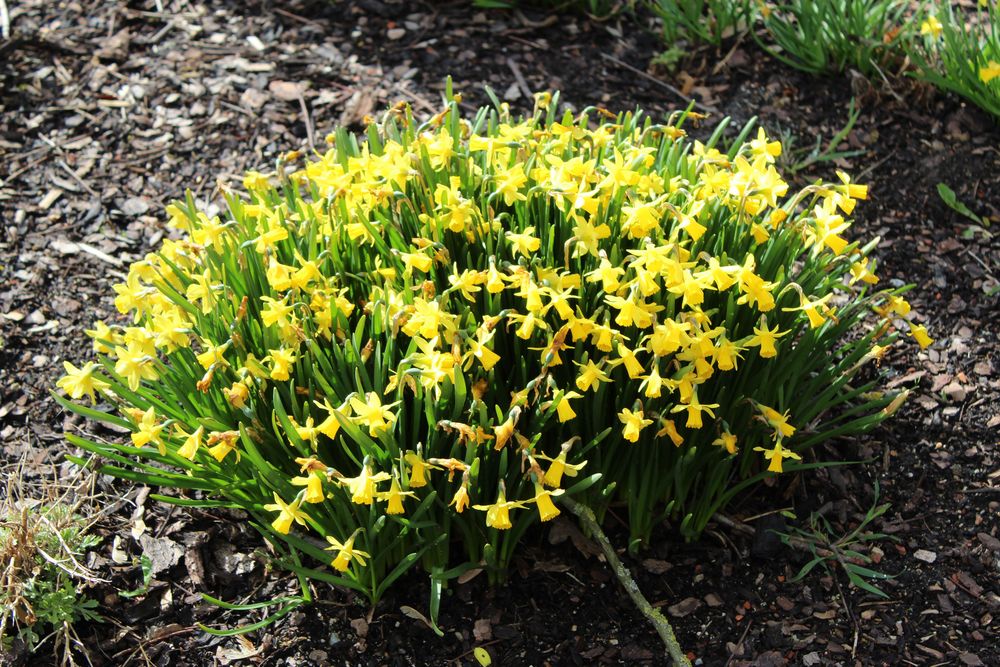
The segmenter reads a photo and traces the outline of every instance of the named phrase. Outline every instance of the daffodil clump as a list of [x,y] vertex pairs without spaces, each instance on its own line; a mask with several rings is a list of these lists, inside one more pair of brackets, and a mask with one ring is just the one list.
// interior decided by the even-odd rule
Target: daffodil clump
[[974,14],[942,0],[934,4],[920,25],[920,39],[915,41],[908,53],[916,66],[916,75],[942,89],[961,95],[1000,120],[1000,13],[995,0],[978,0]]
[[[782,147],[748,126],[728,148],[718,148],[724,127],[704,143],[690,140],[683,126],[694,114],[680,113],[659,124],[639,113],[614,116],[602,110],[556,116],[556,99],[540,94],[532,117],[515,121],[503,105],[465,120],[449,92],[444,110],[419,126],[404,107],[394,109],[360,141],[341,129],[329,137],[330,148],[297,168],[291,155],[271,173],[247,173],[242,192],[226,190],[226,216],[210,217],[189,199],[166,209],[175,236],[132,266],[114,301],[127,320],[89,330],[98,359],[68,370],[60,383],[74,411],[129,429],[130,443],[98,442],[69,435],[72,443],[113,460],[106,472],[186,492],[161,499],[184,505],[241,507],[282,551],[284,564],[300,573],[352,587],[376,599],[404,570],[421,560],[439,593],[442,582],[476,566],[501,572],[528,526],[559,516],[560,496],[572,496],[600,513],[612,503],[626,503],[634,537],[645,538],[659,516],[676,517],[685,536],[695,537],[722,503],[754,480],[802,466],[818,442],[871,427],[893,411],[902,397],[876,391],[877,374],[857,374],[892,344],[910,309],[897,290],[877,291],[871,243],[861,246],[850,238],[848,217],[869,192],[846,175],[793,192],[773,165]],[[113,413],[86,406],[84,397],[111,405]],[[909,329],[921,345],[930,343],[922,326]]]

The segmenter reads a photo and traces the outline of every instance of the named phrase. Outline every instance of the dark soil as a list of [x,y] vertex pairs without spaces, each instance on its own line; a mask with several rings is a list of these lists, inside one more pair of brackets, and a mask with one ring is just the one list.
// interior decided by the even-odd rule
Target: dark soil
[[[85,427],[64,415],[48,395],[66,359],[77,362],[89,355],[83,329],[114,314],[111,285],[164,235],[162,207],[189,187],[201,202],[213,201],[216,178],[229,179],[321,137],[340,123],[360,128],[364,116],[404,99],[420,114],[433,113],[447,74],[471,108],[485,101],[484,84],[522,110],[533,90],[558,89],[571,107],[642,108],[655,118],[687,105],[665,82],[743,124],[753,115],[786,143],[786,169],[845,126],[852,97],[862,114],[841,148],[861,154],[799,171],[799,180],[830,177],[837,166],[871,187],[871,200],[858,205],[855,236],[883,238],[878,253],[883,280],[917,285],[909,297],[937,342],[925,354],[901,353],[882,362],[894,385],[915,389],[896,417],[865,439],[838,443],[827,456],[870,463],[785,478],[741,500],[695,544],[683,544],[670,525],[662,525],[648,549],[626,560],[648,598],[666,609],[685,648],[704,665],[1000,665],[1000,521],[1000,356],[997,282],[1000,242],[942,204],[935,187],[945,181],[974,212],[1000,222],[1000,129],[984,113],[906,82],[874,85],[857,75],[815,79],[779,65],[745,44],[696,51],[674,72],[646,73],[662,46],[655,33],[630,20],[478,11],[464,3],[348,2],[231,3],[184,0],[153,2],[24,0],[11,6],[12,40],[0,43],[0,435],[3,463],[24,462],[26,476],[41,478],[52,465],[68,476],[62,432]],[[659,640],[568,520],[532,537],[504,586],[490,588],[484,575],[451,587],[442,603],[440,639],[406,608],[426,613],[427,578],[410,574],[373,610],[350,593],[315,584],[317,602],[240,641],[204,634],[195,623],[224,628],[259,621],[262,613],[226,612],[199,600],[202,592],[231,601],[264,600],[297,590],[293,578],[265,570],[266,545],[239,517],[172,510],[145,499],[148,491],[100,480],[103,491],[117,496],[100,527],[105,538],[90,563],[110,583],[94,591],[109,622],[79,627],[93,665],[211,665],[243,661],[271,665],[472,665],[472,647],[485,646],[496,665],[666,664]],[[850,586],[842,571],[817,569],[800,581],[790,582],[809,555],[768,538],[767,528],[802,527],[810,512],[822,512],[839,536],[855,528],[871,505],[876,482],[892,508],[871,527],[886,534],[875,555],[887,600]],[[157,569],[148,593],[131,600],[116,594],[142,585],[136,558],[145,552]],[[309,84],[302,99],[286,100],[282,81]],[[799,518],[784,525],[776,509],[791,509]],[[23,664],[44,664],[55,659],[43,652]],[[611,537],[623,538],[620,524],[609,518]]]

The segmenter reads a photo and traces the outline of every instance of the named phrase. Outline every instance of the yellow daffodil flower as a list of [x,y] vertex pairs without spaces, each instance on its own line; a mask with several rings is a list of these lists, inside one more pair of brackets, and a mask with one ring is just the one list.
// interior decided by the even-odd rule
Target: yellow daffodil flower
[[623,432],[623,437],[630,442],[637,442],[640,436],[641,431],[647,426],[653,423],[653,420],[644,418],[644,414],[642,410],[634,412],[626,407],[618,415],[619,421],[624,425]]
[[343,543],[328,534],[325,539],[329,542],[331,546],[325,549],[338,552],[331,564],[334,569],[345,573],[348,569],[352,560],[357,562],[362,567],[366,565],[366,559],[372,556],[368,553],[355,548],[354,543],[361,529],[358,529]]
[[141,418],[136,425],[138,430],[131,434],[131,440],[136,447],[142,447],[152,443],[157,446],[160,454],[165,456],[166,448],[164,441],[162,440],[161,433],[165,426],[165,424],[158,421],[154,408],[151,407],[141,414]]
[[928,18],[920,23],[920,35],[928,35],[935,39],[939,37],[943,30],[943,26],[939,20],[934,16],[933,15],[926,17]]
[[790,458],[800,460],[801,456],[793,451],[783,447],[782,440],[778,438],[773,448],[754,447],[754,451],[759,451],[764,453],[764,455],[769,461],[768,471],[779,473],[783,472],[783,459]]
[[386,513],[392,515],[404,514],[405,510],[403,503],[403,498],[408,497],[416,497],[415,493],[411,491],[403,491],[399,483],[398,478],[394,476],[390,485],[390,489],[385,492],[379,492],[377,496],[379,500],[387,501]]
[[205,430],[203,426],[199,426],[192,434],[184,434],[185,438],[184,442],[177,452],[178,455],[189,460],[194,460],[197,452],[202,446]]
[[587,464],[587,460],[579,463],[573,464],[567,462],[567,458],[570,451],[575,440],[580,438],[574,438],[562,444],[560,452],[555,458],[551,458],[542,454],[536,454],[537,458],[550,462],[549,468],[545,473],[542,481],[546,485],[557,489],[561,484],[563,475],[571,477],[577,476],[579,471]]
[[103,392],[110,387],[108,383],[95,376],[94,371],[99,367],[93,362],[86,362],[82,368],[78,368],[69,362],[64,360],[63,365],[66,375],[57,381],[57,386],[65,391],[71,399],[77,400],[87,395],[93,405],[96,401],[96,392]]
[[419,488],[427,485],[427,471],[437,467],[430,464],[421,457],[419,445],[417,451],[407,451],[404,456],[405,462],[411,466],[408,484],[410,488]]
[[610,382],[610,378],[602,369],[599,365],[594,364],[593,360],[588,360],[586,364],[574,363],[582,368],[575,381],[577,387],[581,392],[586,392],[592,388],[596,392],[600,383]]
[[754,335],[745,342],[748,347],[759,346],[759,355],[763,358],[774,358],[777,354],[776,343],[779,338],[788,334],[788,331],[783,332],[779,332],[779,326],[775,325],[773,329],[768,328],[766,316],[762,316],[760,327],[755,326],[753,329]]
[[472,505],[473,509],[486,512],[486,523],[487,527],[502,530],[510,529],[512,525],[509,514],[511,509],[520,508],[524,508],[525,501],[507,501],[504,486],[501,482],[497,501],[491,505]]
[[276,503],[264,505],[264,509],[268,511],[276,511],[280,513],[272,522],[273,529],[279,533],[287,535],[290,531],[293,522],[301,525],[306,526],[308,517],[300,508],[305,493],[301,492],[289,503],[285,503],[276,491],[272,494]]
[[112,354],[114,347],[123,343],[122,337],[102,321],[96,321],[93,329],[85,330],[85,334],[93,340],[93,351],[100,354]]
[[703,427],[702,412],[705,412],[714,417],[714,408],[718,408],[720,404],[701,404],[698,399],[697,393],[693,393],[688,403],[676,405],[671,409],[671,413],[675,413],[683,411],[687,411],[688,415],[685,426],[688,428],[697,429]]
[[228,431],[226,432],[214,433],[210,434],[208,442],[209,448],[209,454],[217,461],[221,463],[231,452],[235,452],[238,462],[240,458],[240,453],[236,448],[236,443],[240,436],[238,431]]
[[532,254],[538,251],[541,245],[541,240],[534,235],[535,227],[527,227],[522,233],[506,232],[506,237],[515,250],[516,254],[530,258]]
[[980,68],[978,73],[980,80],[984,83],[989,83],[994,79],[1000,76],[1000,63],[993,60],[990,60],[987,65]]
[[379,396],[376,392],[366,392],[364,401],[355,396],[350,399],[349,404],[354,413],[352,421],[367,426],[371,435],[376,437],[381,433],[392,429],[396,419],[396,414],[390,409],[398,403],[383,405]]
[[119,346],[114,349],[114,353],[117,358],[115,366],[115,373],[127,380],[130,390],[137,391],[142,380],[155,381],[160,378],[154,364],[154,359],[143,350],[131,344],[127,348]]
[[545,522],[554,518],[560,514],[560,510],[555,505],[551,498],[565,493],[563,489],[548,490],[543,487],[541,483],[534,482],[535,495],[532,499],[538,509],[540,522]]
[[737,451],[737,436],[725,430],[721,435],[712,442],[713,445],[722,447],[730,454],[735,454]]
[[470,499],[468,490],[469,482],[469,478],[468,471],[465,471],[460,485],[449,504],[450,507],[454,507],[456,513],[461,514],[470,504]]
[[297,361],[297,356],[293,350],[282,347],[278,349],[271,349],[266,360],[271,362],[270,376],[272,380],[279,381],[288,381],[291,377],[291,372],[293,365]]
[[930,338],[924,325],[911,325],[908,334],[914,338],[922,349],[925,349],[933,343],[933,339]]
[[370,465],[367,461],[362,466],[361,471],[357,477],[345,478],[339,480],[340,484],[348,489],[351,495],[351,501],[357,504],[372,505],[376,494],[376,485],[380,482],[388,480],[392,477],[385,472],[372,473]]
[[304,501],[308,503],[319,503],[325,501],[325,496],[323,488],[323,476],[313,472],[306,476],[296,476],[291,479],[291,483],[295,486],[305,486]]
[[795,427],[788,423],[789,415],[787,409],[783,414],[768,406],[754,402],[755,407],[757,408],[763,418],[775,431],[776,436],[778,439],[792,436],[795,431]]
[[665,436],[669,437],[675,447],[679,447],[684,443],[684,439],[677,430],[675,422],[671,419],[661,418],[660,421],[661,429],[656,433],[656,437],[661,437]]

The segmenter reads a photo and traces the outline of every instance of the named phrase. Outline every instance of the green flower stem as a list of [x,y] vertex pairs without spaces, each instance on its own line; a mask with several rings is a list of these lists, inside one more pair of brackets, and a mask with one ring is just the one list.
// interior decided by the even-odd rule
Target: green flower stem
[[614,548],[598,523],[592,510],[569,497],[564,496],[560,498],[560,503],[576,516],[601,549],[610,567],[639,610],[654,627],[664,643],[668,654],[675,665],[691,667],[691,663],[680,646],[671,625],[662,612],[652,606],[640,590],[635,580],[619,558]]

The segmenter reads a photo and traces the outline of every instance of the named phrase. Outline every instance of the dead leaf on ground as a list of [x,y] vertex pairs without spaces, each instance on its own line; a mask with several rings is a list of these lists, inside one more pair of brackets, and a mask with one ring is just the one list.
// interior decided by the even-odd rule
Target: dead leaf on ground
[[420,621],[429,629],[433,631],[435,629],[434,626],[426,616],[414,608],[406,605],[400,606],[400,612],[412,619]]
[[139,540],[143,552],[150,560],[151,572],[155,575],[169,569],[178,563],[184,554],[184,549],[174,541],[166,538],[157,539],[144,534]]
[[240,635],[234,638],[237,645],[230,648],[219,646],[216,651],[215,657],[220,665],[227,665],[233,662],[250,658],[257,656],[262,652],[263,647],[255,647],[253,643],[244,636]]

